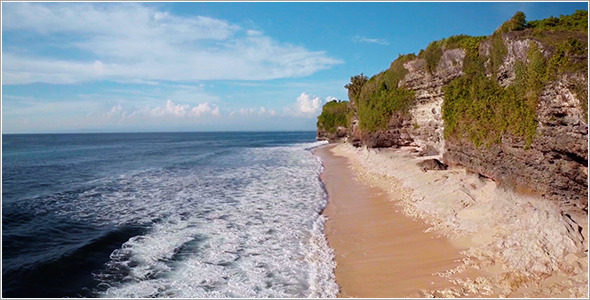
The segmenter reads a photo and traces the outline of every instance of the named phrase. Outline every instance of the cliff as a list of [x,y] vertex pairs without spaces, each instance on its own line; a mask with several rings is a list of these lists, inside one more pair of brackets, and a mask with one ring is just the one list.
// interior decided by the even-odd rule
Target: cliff
[[579,11],[572,15],[525,23],[523,13],[518,13],[490,36],[484,37],[457,36],[432,43],[417,55],[410,54],[398,57],[387,70],[370,78],[360,75],[353,77],[347,87],[350,101],[344,113],[347,122],[328,135],[319,119],[317,136],[335,140],[342,137],[354,145],[373,148],[386,147],[417,146],[424,155],[442,155],[443,162],[449,165],[459,165],[514,189],[538,194],[547,199],[558,202],[564,211],[583,210],[587,213],[588,147],[587,97],[588,81],[587,58],[587,11]]

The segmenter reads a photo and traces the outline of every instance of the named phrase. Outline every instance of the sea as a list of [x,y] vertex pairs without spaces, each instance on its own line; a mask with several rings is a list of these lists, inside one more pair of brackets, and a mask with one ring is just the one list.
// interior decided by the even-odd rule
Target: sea
[[336,297],[339,290],[334,278],[335,262],[323,232],[325,218],[320,214],[327,203],[327,195],[320,178],[323,162],[310,151],[324,143],[315,141],[315,132],[189,132],[183,133],[32,134],[20,135],[2,135],[2,297],[106,297],[110,298],[149,297],[203,298],[214,297],[298,297]]

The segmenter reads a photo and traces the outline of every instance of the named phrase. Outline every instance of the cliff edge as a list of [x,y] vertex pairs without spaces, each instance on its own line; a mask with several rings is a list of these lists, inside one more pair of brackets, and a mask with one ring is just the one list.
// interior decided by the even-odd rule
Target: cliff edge
[[587,11],[578,11],[572,15],[527,22],[523,13],[517,12],[514,17],[503,24],[490,36],[475,37],[460,35],[433,42],[418,54],[400,55],[388,69],[370,78],[362,74],[351,77],[351,82],[347,85],[349,101],[333,101],[326,104],[318,120],[318,138],[333,141],[344,140],[355,146],[372,148],[414,146],[424,155],[441,155],[445,164],[462,166],[470,171],[492,179],[502,185],[516,190],[535,194],[559,204],[565,215],[572,211],[582,211],[587,215],[588,203],[588,68],[588,56]]

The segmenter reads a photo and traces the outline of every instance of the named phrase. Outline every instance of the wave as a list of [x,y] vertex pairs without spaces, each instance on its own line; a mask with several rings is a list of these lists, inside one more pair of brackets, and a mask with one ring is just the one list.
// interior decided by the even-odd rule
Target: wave
[[216,168],[158,172],[121,179],[113,189],[103,187],[80,196],[94,199],[85,204],[95,203],[103,222],[107,220],[116,223],[152,223],[144,234],[132,237],[111,254],[109,263],[94,275],[101,283],[95,291],[97,295],[114,298],[131,297],[335,297],[338,291],[333,275],[334,263],[332,250],[328,247],[323,231],[324,217],[320,215],[327,202],[326,194],[320,181],[321,162],[307,150],[324,143],[306,143],[288,146],[242,149],[231,154],[233,161],[216,164]]

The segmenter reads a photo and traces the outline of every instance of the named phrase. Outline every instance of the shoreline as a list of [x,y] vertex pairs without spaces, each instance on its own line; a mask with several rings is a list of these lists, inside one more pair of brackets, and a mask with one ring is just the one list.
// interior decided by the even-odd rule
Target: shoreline
[[[424,172],[415,164],[420,160],[433,157],[418,157],[413,149],[359,149],[347,144],[331,144],[314,149],[314,154],[322,158],[324,166],[321,178],[328,193],[328,204],[323,213],[327,218],[324,231],[330,247],[334,249],[336,280],[340,287],[339,297],[582,297],[588,296],[587,225],[579,216],[573,216],[572,225],[553,204],[531,196],[521,195],[498,187],[495,182],[467,172],[462,168]],[[427,257],[432,249],[440,249],[435,256]],[[572,229],[580,223],[579,234]]]
[[442,289],[454,287],[453,283],[437,274],[457,267],[461,258],[461,248],[455,246],[446,238],[433,233],[424,233],[428,228],[427,224],[404,215],[398,207],[390,201],[390,194],[378,187],[371,187],[356,180],[348,158],[329,152],[336,146],[328,145],[315,149],[314,154],[322,158],[325,167],[321,177],[329,196],[328,204],[322,214],[327,217],[324,232],[330,246],[334,251],[336,266],[335,270],[336,280],[340,287],[339,297],[385,298],[394,297],[425,297],[423,290]]

